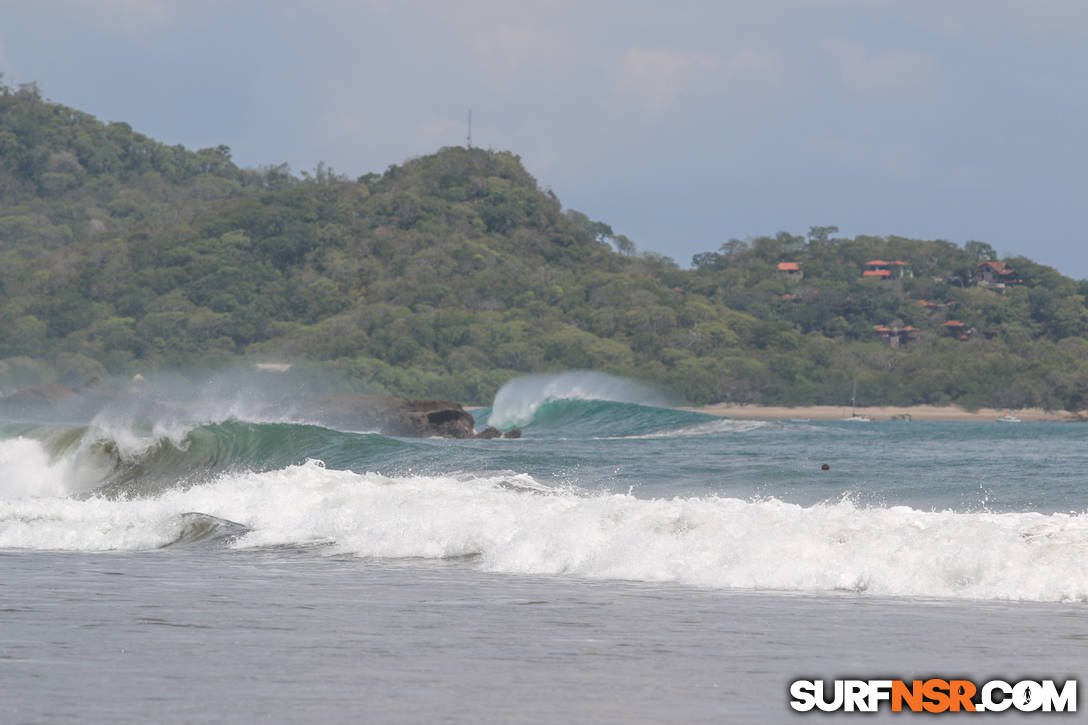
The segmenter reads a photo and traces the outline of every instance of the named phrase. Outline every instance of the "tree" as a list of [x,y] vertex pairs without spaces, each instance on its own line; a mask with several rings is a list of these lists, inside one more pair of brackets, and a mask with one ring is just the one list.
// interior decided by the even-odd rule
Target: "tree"
[[964,250],[968,256],[972,258],[976,264],[980,262],[997,260],[997,255],[994,249],[990,245],[983,242],[971,240],[964,243]]
[[612,238],[619,252],[627,256],[631,256],[635,255],[637,251],[635,243],[626,236],[622,234],[618,234]]
[[749,249],[748,244],[743,241],[736,239],[730,239],[721,245],[720,250],[726,257],[730,258],[739,256]]
[[810,226],[808,234],[809,241],[818,244],[822,244],[827,242],[832,234],[839,233],[839,227],[832,225],[830,226]]
[[[603,242],[609,239],[614,239],[615,235],[612,229],[608,224],[590,219],[586,214],[572,209],[567,212],[567,217],[586,230],[595,241]],[[633,249],[633,242],[630,247]]]
[[725,257],[723,255],[713,252],[704,252],[693,255],[692,262],[693,267],[699,270],[714,270],[719,269],[723,265]]

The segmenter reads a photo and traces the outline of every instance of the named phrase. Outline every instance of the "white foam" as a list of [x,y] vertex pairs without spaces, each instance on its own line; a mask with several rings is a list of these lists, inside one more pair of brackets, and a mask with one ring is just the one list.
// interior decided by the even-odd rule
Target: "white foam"
[[845,590],[908,596],[1049,601],[1088,600],[1088,514],[923,512],[905,507],[861,508],[848,501],[804,507],[773,499],[753,502],[727,498],[638,499],[629,495],[550,491],[527,476],[510,474],[396,478],[332,470],[313,462],[273,472],[225,475],[213,483],[137,500],[8,499],[0,508],[0,548],[88,550],[156,548],[177,538],[184,513],[199,512],[240,523],[250,530],[234,546],[328,544],[327,551],[367,557],[475,557],[475,566],[498,572],[679,583],[696,586],[803,591]]
[[197,425],[191,423],[171,422],[156,422],[146,434],[134,431],[131,425],[117,425],[107,424],[95,421],[84,436],[84,446],[99,440],[111,440],[115,443],[118,453],[123,459],[132,460],[140,457],[166,441],[179,450],[187,450],[189,441],[187,437]]
[[50,497],[67,495],[71,489],[71,468],[67,461],[52,461],[39,441],[23,437],[0,440],[0,500],[30,496],[39,496]]
[[115,468],[119,460],[134,460],[166,441],[183,450],[187,446],[186,436],[192,429],[191,425],[157,423],[147,434],[137,433],[129,426],[96,421],[81,432],[60,428],[40,432],[40,438],[26,436],[0,440],[0,498],[61,496],[90,491],[98,487]]

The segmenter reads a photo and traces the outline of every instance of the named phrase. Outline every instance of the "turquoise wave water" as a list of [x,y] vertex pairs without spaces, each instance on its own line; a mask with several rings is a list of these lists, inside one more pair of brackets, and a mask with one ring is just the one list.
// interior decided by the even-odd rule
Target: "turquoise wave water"
[[[805,505],[848,498],[864,505],[907,505],[922,509],[1065,512],[1088,509],[1088,490],[1082,474],[1088,467],[1082,427],[1069,424],[875,423],[739,421],[627,402],[562,398],[535,403],[520,440],[403,439],[341,431],[315,425],[230,419],[202,424],[120,424],[84,426],[0,423],[0,495],[145,495],[211,480],[225,472],[278,470],[316,458],[331,469],[396,476],[508,472],[531,475],[538,481],[590,491],[633,492],[640,497],[722,495],[748,499],[771,496]],[[492,409],[476,411],[480,429],[488,423]]]
[[[713,416],[681,410],[627,402],[587,399],[552,399],[533,405],[530,417],[514,420],[522,429],[538,436],[559,437],[592,437],[601,438],[633,436],[674,430],[716,420]],[[479,427],[488,425],[495,409],[488,407],[474,412]]]
[[[811,590],[841,589],[907,595],[1043,600],[1088,599],[1088,491],[1083,426],[1062,424],[876,423],[729,420],[636,402],[548,396],[506,407],[522,417],[522,439],[407,439],[347,432],[305,423],[252,421],[229,417],[213,422],[55,425],[0,422],[0,549],[142,550],[166,547],[307,547],[364,557],[454,559],[496,571],[681,582],[700,586]],[[477,411],[480,428],[495,414],[494,409]]]
[[[54,425],[11,422],[0,423],[0,441],[34,441],[40,448],[40,461],[13,450],[7,455],[23,462],[28,478],[45,472],[64,479],[63,488],[72,493],[98,492],[113,496],[153,494],[172,487],[193,485],[229,471],[270,471],[316,459],[331,468],[361,472],[379,470],[395,474],[476,470],[539,470],[541,466],[561,464],[565,457],[550,450],[545,453],[531,443],[516,447],[488,441],[453,441],[437,439],[406,439],[342,431],[310,424],[230,419],[202,424],[131,424]],[[562,441],[589,441],[616,438],[662,435],[717,420],[707,415],[628,403],[594,400],[554,400],[540,405],[523,429],[527,442],[536,440],[548,449]],[[477,412],[479,429],[487,425],[489,409]]]
[[175,425],[168,428],[143,424],[70,426],[12,423],[0,424],[0,440],[35,442],[41,451],[40,460],[29,460],[30,454],[21,454],[27,476],[52,474],[66,479],[67,488],[74,493],[98,492],[110,495],[146,495],[174,487],[192,485],[231,471],[269,471],[297,464],[312,458],[327,461],[329,465],[347,469],[381,465],[410,455],[419,444],[376,434],[349,433],[307,424],[250,422],[233,419],[199,425]]

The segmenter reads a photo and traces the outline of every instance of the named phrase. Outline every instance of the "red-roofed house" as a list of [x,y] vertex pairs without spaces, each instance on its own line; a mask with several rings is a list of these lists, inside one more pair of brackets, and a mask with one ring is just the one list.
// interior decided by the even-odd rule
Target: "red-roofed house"
[[862,276],[868,278],[877,278],[886,279],[890,277],[891,273],[888,268],[889,264],[887,261],[877,259],[866,262],[863,266]]
[[956,320],[949,320],[944,323],[941,326],[946,333],[958,340],[966,340],[969,334],[967,327],[963,322]]
[[868,278],[895,279],[900,279],[908,276],[913,277],[913,272],[909,263],[898,260],[891,262],[877,259],[866,262],[863,266],[862,276]]
[[979,263],[978,270],[978,275],[979,283],[985,286],[993,286],[1002,287],[1020,282],[1017,278],[1014,270],[1005,262],[997,262],[988,261]]
[[777,270],[788,278],[797,279],[803,278],[803,272],[797,262],[780,262],[777,266]]
[[918,329],[909,325],[902,327],[893,326],[875,325],[873,330],[889,341],[890,347],[897,348],[902,343],[910,342],[913,338],[914,333],[918,332]]

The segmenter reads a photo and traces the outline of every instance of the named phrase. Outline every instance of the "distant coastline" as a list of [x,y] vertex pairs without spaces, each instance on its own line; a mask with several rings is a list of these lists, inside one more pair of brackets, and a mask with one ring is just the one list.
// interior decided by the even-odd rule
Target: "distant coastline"
[[[781,420],[798,419],[821,420],[839,420],[851,416],[851,408],[847,406],[818,405],[812,406],[770,406],[747,404],[718,403],[704,406],[684,407],[678,409],[727,418],[758,420]],[[920,421],[976,422],[995,422],[1007,409],[983,408],[971,411],[958,406],[942,406],[923,405],[919,406],[879,406],[857,407],[856,412],[875,421],[905,420]],[[1047,411],[1040,408],[1008,409],[1014,415],[1023,422],[1088,422],[1088,411]],[[488,406],[462,405],[471,414]]]
[[[776,420],[797,419],[824,420],[839,420],[852,414],[850,406],[800,406],[796,407],[747,405],[721,403],[684,409],[728,418]],[[971,412],[958,406],[923,406],[881,406],[857,407],[857,413],[871,418],[875,421],[888,421],[897,416],[909,416],[912,421],[996,422],[1004,410],[985,407]],[[1011,410],[1023,422],[1088,422],[1088,412],[1048,411],[1038,408]]]

